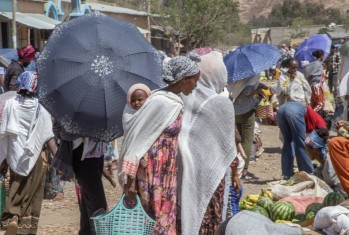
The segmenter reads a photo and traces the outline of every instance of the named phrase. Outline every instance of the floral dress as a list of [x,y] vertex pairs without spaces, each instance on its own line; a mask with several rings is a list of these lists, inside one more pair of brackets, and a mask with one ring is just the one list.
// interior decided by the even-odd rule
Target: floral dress
[[142,159],[140,166],[137,172],[137,186],[142,205],[146,212],[155,219],[155,222],[153,234],[163,234],[167,235],[172,234],[176,234],[176,224],[177,182],[177,165],[176,161],[178,149],[178,136],[181,129],[181,123],[182,115],[180,114],[174,122],[170,126],[165,129],[161,135],[155,142]]
[[[222,218],[224,203],[224,194],[225,182],[224,178],[223,178],[212,196],[212,197],[209,203],[202,222],[199,233],[201,235],[207,235],[214,234],[218,227],[222,222]],[[238,158],[235,158],[230,167],[234,167],[239,165],[239,161]]]

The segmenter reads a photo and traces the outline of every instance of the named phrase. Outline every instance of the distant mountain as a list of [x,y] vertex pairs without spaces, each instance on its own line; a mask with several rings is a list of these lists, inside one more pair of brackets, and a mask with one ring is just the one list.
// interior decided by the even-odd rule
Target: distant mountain
[[[254,15],[256,17],[263,16],[268,16],[272,9],[272,7],[278,4],[282,4],[283,0],[236,0],[239,2],[240,8],[240,13],[239,13],[241,21],[245,23],[252,19]],[[312,2],[317,3],[321,3],[325,5],[325,8],[330,8],[330,7],[338,9],[342,11],[349,8],[349,0],[309,0]],[[306,0],[300,0],[300,2],[304,2]]]

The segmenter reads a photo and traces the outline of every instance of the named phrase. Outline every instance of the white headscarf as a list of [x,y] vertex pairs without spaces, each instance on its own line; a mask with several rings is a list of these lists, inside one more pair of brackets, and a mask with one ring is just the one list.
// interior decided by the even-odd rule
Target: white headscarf
[[254,89],[258,89],[257,88],[259,84],[260,78],[259,74],[255,76],[251,77],[229,84],[228,83],[228,88],[230,95],[230,99],[234,102],[235,100],[240,94],[247,86],[254,86]]
[[178,177],[178,186],[179,204],[181,208],[181,225],[183,234],[198,234],[205,212],[214,192],[223,178],[225,173],[233,160],[236,156],[235,137],[235,128],[234,109],[232,103],[228,98],[218,95],[223,89],[227,81],[227,72],[224,64],[222,55],[218,52],[211,52],[201,57],[199,64],[201,75],[197,88],[192,94],[187,97],[183,97],[184,107],[184,113],[182,121],[182,130],[179,136],[179,149],[180,151]]

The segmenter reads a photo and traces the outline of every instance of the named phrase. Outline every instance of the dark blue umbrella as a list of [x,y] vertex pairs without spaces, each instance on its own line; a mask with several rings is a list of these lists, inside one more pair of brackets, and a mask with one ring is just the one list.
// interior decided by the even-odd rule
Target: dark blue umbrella
[[224,62],[227,68],[228,74],[228,83],[233,83],[246,78],[254,76],[271,67],[277,63],[281,56],[281,54],[277,47],[273,46],[275,45],[260,43],[255,43],[239,47],[224,57]]
[[294,57],[297,59],[299,65],[301,65],[302,60],[303,61],[307,61],[312,62],[316,60],[312,55],[313,52],[320,49],[324,51],[325,57],[326,58],[330,52],[331,44],[331,39],[325,34],[316,34],[303,41],[298,47]]
[[152,89],[156,89],[163,85],[161,77],[162,65],[157,52],[145,39],[135,25],[96,12],[85,15],[56,26],[49,39],[37,62],[38,72],[40,102],[62,126],[66,132],[81,136],[92,137],[107,142],[122,135],[122,115],[126,102],[126,97],[129,87],[136,83],[144,83]]

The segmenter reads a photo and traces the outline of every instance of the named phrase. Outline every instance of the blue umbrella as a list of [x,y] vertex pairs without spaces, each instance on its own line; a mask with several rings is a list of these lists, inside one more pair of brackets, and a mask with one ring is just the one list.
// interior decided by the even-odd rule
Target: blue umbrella
[[227,68],[228,74],[228,83],[233,83],[246,78],[254,76],[271,67],[277,63],[281,56],[280,52],[276,46],[270,44],[260,43],[255,43],[243,46],[236,49],[224,57],[224,62]]
[[307,61],[312,62],[316,60],[312,55],[313,52],[320,49],[324,51],[325,57],[325,58],[329,55],[332,41],[331,40],[326,34],[315,34],[302,42],[299,46],[295,54],[295,58],[296,58],[300,66],[302,61]]
[[162,65],[156,49],[152,47],[140,32],[135,25],[108,16],[101,13],[95,12],[78,17],[59,25],[54,29],[37,61],[40,102],[61,125],[66,132],[80,136],[92,137],[107,142],[123,135],[122,120],[123,110],[127,102],[127,91],[134,83],[142,83],[153,89],[157,89],[163,85],[161,77],[162,73]]

